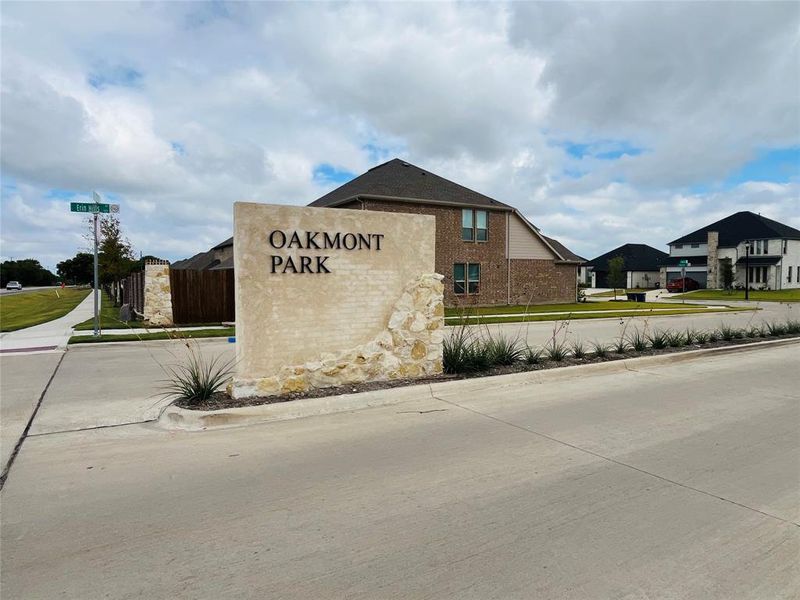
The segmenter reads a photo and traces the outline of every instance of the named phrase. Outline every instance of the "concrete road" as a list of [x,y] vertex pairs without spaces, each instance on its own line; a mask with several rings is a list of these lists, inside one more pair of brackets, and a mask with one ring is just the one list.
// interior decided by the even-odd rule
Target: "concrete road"
[[35,435],[26,440],[2,492],[2,590],[4,598],[494,598],[645,598],[752,599],[797,598],[800,593],[800,398],[797,393],[800,346],[794,345],[546,384],[511,385],[457,386],[437,398],[356,412],[205,433],[169,433],[147,424]]
[[39,353],[28,356],[5,356],[0,359],[0,472],[2,472],[33,414],[36,408],[43,391],[62,356],[61,353]]
[[595,342],[610,343],[622,335],[629,334],[636,329],[647,331],[672,329],[683,331],[689,328],[699,330],[717,329],[723,323],[738,327],[750,327],[772,322],[784,322],[790,319],[800,320],[800,302],[789,303],[767,302],[757,303],[725,302],[730,305],[756,308],[760,310],[738,312],[658,316],[658,314],[611,319],[589,319],[568,321],[548,322],[517,323],[483,326],[479,329],[488,329],[493,332],[502,332],[509,337],[516,338],[533,346],[545,345],[556,336],[559,341],[564,341],[569,344],[581,340],[588,344]]

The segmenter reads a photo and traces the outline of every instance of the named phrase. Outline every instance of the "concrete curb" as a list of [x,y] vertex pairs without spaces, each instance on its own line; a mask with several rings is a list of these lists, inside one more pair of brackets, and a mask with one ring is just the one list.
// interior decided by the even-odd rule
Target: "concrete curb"
[[537,371],[447,381],[317,398],[309,398],[272,404],[207,411],[189,410],[170,405],[163,410],[157,422],[160,427],[170,430],[197,431],[220,429],[357,410],[417,400],[429,399],[437,394],[455,391],[470,393],[494,390],[512,385],[544,383],[629,370],[633,370],[737,352],[795,344],[800,344],[800,337],[720,347],[695,350],[582,365],[576,365]]

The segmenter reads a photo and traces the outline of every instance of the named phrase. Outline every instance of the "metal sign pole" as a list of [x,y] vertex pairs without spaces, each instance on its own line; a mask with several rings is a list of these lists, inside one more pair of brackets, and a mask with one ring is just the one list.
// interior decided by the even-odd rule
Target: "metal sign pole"
[[[94,231],[94,336],[100,336],[98,307],[99,301],[99,271],[98,248],[98,210],[95,210],[93,215]],[[100,196],[95,192],[93,192],[94,199],[96,204],[99,204]]]

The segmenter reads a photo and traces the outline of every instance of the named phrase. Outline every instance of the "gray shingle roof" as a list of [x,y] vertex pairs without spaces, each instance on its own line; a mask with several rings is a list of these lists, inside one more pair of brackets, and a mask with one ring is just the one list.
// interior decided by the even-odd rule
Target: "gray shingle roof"
[[358,196],[413,200],[456,205],[485,207],[501,210],[512,210],[510,206],[399,159],[396,158],[377,166],[312,202],[309,206],[320,207],[328,207],[335,206]]
[[565,261],[574,262],[585,263],[586,259],[576,254],[570,250],[560,242],[552,238],[545,236],[541,236],[546,239],[555,250],[562,256]]
[[628,271],[651,271],[658,270],[661,265],[664,265],[669,258],[668,254],[650,246],[643,244],[626,244],[595,258],[587,263],[586,266],[591,266],[597,271],[607,271],[609,260],[620,255],[624,260],[624,265],[623,270]]
[[800,230],[791,227],[749,211],[741,211],[697,230],[673,241],[668,244],[707,243],[707,232],[716,230],[719,234],[719,245],[725,247],[733,247],[746,240],[757,239],[800,239]]

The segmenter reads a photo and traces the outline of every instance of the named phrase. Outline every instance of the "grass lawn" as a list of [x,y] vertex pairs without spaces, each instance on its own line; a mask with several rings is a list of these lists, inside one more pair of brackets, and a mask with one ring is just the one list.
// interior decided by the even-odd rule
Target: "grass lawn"
[[72,336],[69,341],[69,344],[108,342],[162,340],[172,339],[195,338],[228,337],[235,335],[235,328],[230,327],[219,329],[204,329],[175,332],[160,331],[162,332],[138,334],[104,334],[97,337],[89,335],[77,336]]
[[[475,308],[446,308],[446,324],[451,325],[460,323],[463,317],[467,323],[492,323],[525,322],[586,319],[597,318],[610,318],[628,316],[655,316],[677,314],[689,314],[703,312],[729,312],[743,309],[723,307],[710,310],[698,305],[684,305],[668,303],[607,302],[609,303],[580,303],[564,304],[499,306]],[[648,313],[647,309],[664,309]],[[525,313],[546,313],[525,316]],[[641,312],[631,312],[637,309]]]
[[675,308],[675,304],[669,303],[647,302],[604,302],[600,303],[590,302],[535,305],[521,305],[478,307],[451,307],[445,309],[445,317],[487,315],[532,313],[553,312],[575,312],[605,310],[624,310],[648,308]]
[[[616,295],[623,295],[623,296],[627,293],[643,293],[652,290],[650,289],[634,288],[628,289],[618,288],[616,291]],[[615,297],[615,292],[612,290],[603,292],[590,294],[587,293],[587,297],[599,298],[602,297]]]
[[0,331],[5,332],[12,331],[40,324],[62,317],[71,311],[90,293],[90,289],[58,288],[40,290],[18,294],[8,294],[0,296]]
[[[727,290],[709,290],[705,289],[691,292],[684,294],[670,295],[669,298],[700,300],[716,300],[720,301],[733,300],[744,300],[744,290],[725,291]],[[751,301],[799,302],[800,302],[800,289],[787,289],[783,290],[765,291],[750,290],[749,295]]]
[[[100,323],[101,329],[122,328],[128,325],[124,322],[119,320],[119,307],[114,307],[112,298],[106,292],[102,292],[101,306],[100,311]],[[93,330],[94,326],[93,317],[75,326],[74,330]]]

